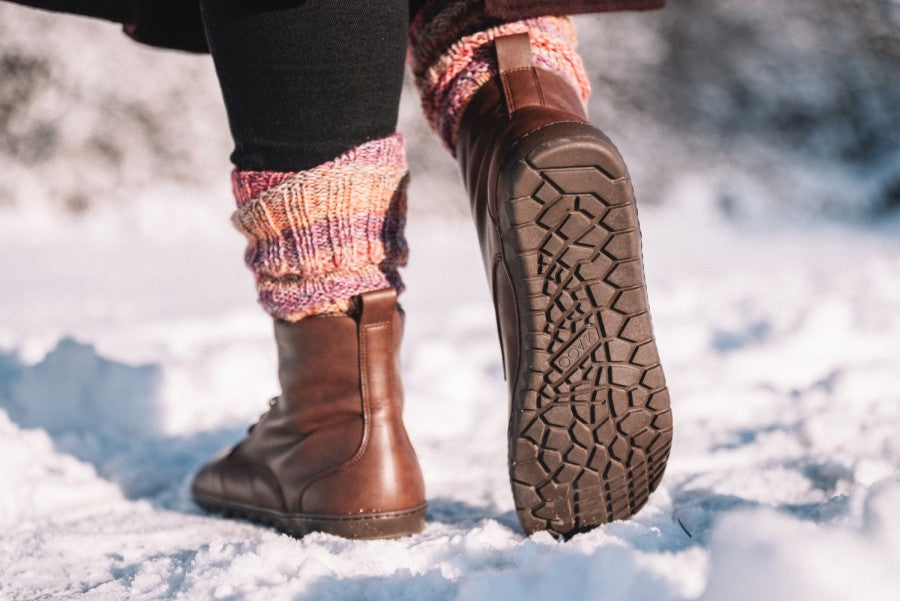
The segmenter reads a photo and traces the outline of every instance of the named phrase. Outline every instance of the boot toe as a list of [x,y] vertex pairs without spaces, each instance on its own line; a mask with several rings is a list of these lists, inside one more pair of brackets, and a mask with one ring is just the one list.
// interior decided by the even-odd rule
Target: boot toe
[[194,500],[223,498],[225,495],[225,491],[222,478],[222,464],[229,454],[230,451],[225,450],[221,452],[204,465],[201,468],[194,477],[191,486],[191,490]]
[[193,497],[200,506],[211,511],[219,511],[237,509],[261,510],[280,512],[286,512],[285,505],[279,484],[269,468],[263,463],[244,456],[240,447],[221,453],[201,468],[195,477],[192,486]]

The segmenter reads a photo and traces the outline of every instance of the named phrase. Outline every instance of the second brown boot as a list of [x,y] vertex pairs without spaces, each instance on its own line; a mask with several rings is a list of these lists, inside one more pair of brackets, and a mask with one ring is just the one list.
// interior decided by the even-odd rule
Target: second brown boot
[[192,492],[197,503],[207,510],[267,524],[296,537],[318,530],[350,538],[389,538],[417,533],[423,528],[426,507],[422,475],[402,420],[402,390],[396,360],[403,329],[393,288],[362,294],[360,316],[328,315],[307,317],[295,323],[276,320],[275,327],[282,394],[271,401],[269,410],[240,443],[203,467],[193,481]]
[[479,89],[466,106],[460,122],[457,153],[470,198],[494,301],[510,396],[509,469],[516,508],[526,533],[543,530],[560,535],[571,535],[638,512],[661,481],[671,444],[672,420],[668,394],[653,335],[641,256],[641,241],[633,190],[624,162],[610,139],[587,121],[577,93],[562,76],[533,66],[528,33],[496,38],[500,74]]

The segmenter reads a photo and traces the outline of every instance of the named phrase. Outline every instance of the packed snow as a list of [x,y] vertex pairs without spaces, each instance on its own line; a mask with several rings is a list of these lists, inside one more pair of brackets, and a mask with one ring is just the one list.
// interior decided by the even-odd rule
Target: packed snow
[[613,523],[562,543],[543,533],[526,538],[517,523],[505,468],[506,397],[492,311],[472,225],[463,219],[436,219],[414,213],[409,226],[413,260],[406,272],[408,327],[403,353],[408,425],[425,471],[430,507],[425,532],[402,540],[359,543],[317,533],[298,541],[259,526],[205,515],[189,500],[191,474],[214,452],[237,441],[277,391],[270,321],[255,305],[251,278],[241,262],[243,240],[228,222],[227,187],[209,189],[205,198],[187,199],[175,215],[153,196],[76,219],[43,206],[7,212],[0,223],[0,440],[0,597],[10,599],[403,599],[728,600],[896,600],[900,586],[900,310],[900,222],[845,226],[826,222],[740,221],[724,217],[702,181],[683,181],[661,206],[642,206],[645,257],[655,328],[674,403],[676,436],[668,473],[647,507],[631,521]]
[[673,401],[676,440],[663,484],[635,519],[607,525],[563,543],[543,534],[525,537],[516,519],[506,471],[506,395],[491,301],[455,167],[427,130],[408,86],[401,110],[401,127],[410,141],[413,176],[403,364],[407,423],[425,472],[429,506],[427,526],[421,535],[394,541],[354,542],[316,533],[298,541],[257,525],[205,515],[191,501],[188,488],[193,473],[211,454],[238,441],[277,390],[272,324],[255,303],[251,276],[242,264],[243,238],[230,226],[226,122],[209,58],[157,52],[129,43],[113,25],[40,13],[0,2],[0,512],[0,599],[462,600],[727,601],[898,601],[900,589],[900,218],[896,213],[897,135],[896,0],[812,0],[792,3],[692,0],[660,13],[579,18],[582,43],[595,89],[591,113],[619,144],[632,169],[639,198],[653,322]]

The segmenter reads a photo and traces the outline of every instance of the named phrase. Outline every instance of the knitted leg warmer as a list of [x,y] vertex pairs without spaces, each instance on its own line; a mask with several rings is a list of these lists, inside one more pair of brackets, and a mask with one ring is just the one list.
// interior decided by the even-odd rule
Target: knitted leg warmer
[[239,171],[233,172],[233,188],[238,208],[231,219],[248,240],[244,260],[255,275],[259,303],[272,317],[294,322],[308,315],[353,312],[358,294],[391,286],[402,291],[402,282],[397,269],[406,264],[408,250],[404,235],[408,174],[403,136],[398,134],[364,143],[330,161],[309,170],[297,172]]
[[497,37],[510,34],[529,32],[536,66],[557,72],[570,81],[585,103],[591,95],[590,84],[581,59],[576,50],[577,36],[572,17],[547,16],[515,21],[505,21],[489,17],[484,13],[483,0],[429,0],[417,14],[410,26],[410,41],[407,58],[413,72],[426,118],[454,156],[459,120],[468,101],[480,87],[498,73],[493,41]]

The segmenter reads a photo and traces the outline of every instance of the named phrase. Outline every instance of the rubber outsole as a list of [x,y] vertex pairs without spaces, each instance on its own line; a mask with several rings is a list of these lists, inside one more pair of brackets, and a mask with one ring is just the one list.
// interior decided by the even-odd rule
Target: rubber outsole
[[671,446],[672,422],[669,397],[652,331],[641,256],[641,240],[633,189],[616,149],[603,134],[588,124],[566,122],[545,127],[519,142],[498,176],[498,217],[505,265],[512,281],[518,312],[520,361],[514,378],[509,427],[509,469],[517,511],[526,534],[542,530],[566,537],[636,513],[661,481]]
[[322,532],[350,539],[389,539],[409,536],[421,532],[424,527],[427,504],[424,503],[408,510],[350,515],[289,514],[259,508],[255,508],[194,495],[195,502],[204,510],[227,517],[244,519],[259,524],[272,527],[293,537],[300,538],[313,532]]

